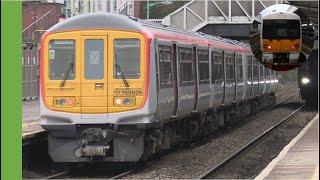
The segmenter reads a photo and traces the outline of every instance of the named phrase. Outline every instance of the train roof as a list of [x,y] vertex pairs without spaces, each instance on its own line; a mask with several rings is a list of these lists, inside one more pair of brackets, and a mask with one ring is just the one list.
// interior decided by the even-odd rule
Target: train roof
[[296,14],[291,12],[281,11],[275,11],[277,12],[272,12],[262,17],[263,20],[272,19],[281,19],[296,20],[300,20],[300,16],[299,16]]
[[259,16],[263,17],[269,14],[269,13],[276,12],[294,12],[299,8],[297,8],[294,6],[287,4],[275,4],[277,5],[273,5],[268,7],[261,11],[258,15]]
[[152,38],[155,38],[163,40],[174,41],[186,43],[191,44],[196,44],[208,46],[212,46],[221,48],[226,49],[243,51],[247,52],[251,52],[249,44],[241,42],[196,32],[179,29],[173,27],[160,24],[138,19],[128,17],[123,15],[107,13],[103,12],[98,12],[94,13],[89,13],[76,16],[63,21],[55,25],[48,30],[48,32],[57,32],[74,30],[87,29],[110,29],[123,30],[144,32]]

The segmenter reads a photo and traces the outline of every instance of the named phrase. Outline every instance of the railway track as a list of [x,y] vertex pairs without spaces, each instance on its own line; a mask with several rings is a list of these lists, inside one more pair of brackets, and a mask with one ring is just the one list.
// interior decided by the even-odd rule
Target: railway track
[[[155,162],[156,162],[156,158],[155,160],[151,160],[151,161],[145,164],[141,165],[139,165],[126,171],[123,171],[118,174],[114,176],[110,176],[110,178],[103,178],[106,179],[120,179],[131,174],[133,174],[138,171],[139,171]],[[56,173],[56,174],[51,175],[44,178],[42,179],[52,179],[63,178],[70,174],[71,174],[72,171],[77,171],[77,168],[73,169],[71,169]],[[273,109],[289,100],[295,96],[298,92],[296,92],[292,94],[287,98],[286,98],[280,102],[260,112],[259,113],[267,112]],[[287,91],[296,83],[293,83],[287,88],[278,94],[278,96],[279,96],[285,92],[289,92]],[[227,159],[225,160],[219,164],[223,165],[229,161]],[[237,153],[239,153],[243,151],[239,150]],[[261,139],[260,135],[257,139]],[[196,143],[193,144],[191,144],[191,146],[195,144],[196,147]],[[235,154],[231,155],[234,156],[237,154],[235,153]],[[279,124],[275,125],[277,126],[279,126]],[[271,129],[270,127],[270,131],[272,131]],[[243,150],[247,149],[249,148],[246,148]],[[274,127],[271,128],[275,128],[275,126]],[[250,142],[253,143],[255,142]],[[222,167],[217,167],[220,168]]]
[[226,167],[237,159],[243,155],[251,149],[258,145],[263,139],[270,135],[276,130],[304,107],[305,107],[306,104],[304,102],[304,104],[299,107],[299,108],[289,115],[282,120],[278,123],[267,130],[259,136],[247,144],[237,151],[226,158],[221,162],[217,165],[214,166],[206,171],[205,173],[198,177],[198,179],[206,179],[214,177],[215,174],[219,173],[219,171]]
[[60,172],[53,175],[48,176],[42,179],[45,179],[43,180],[49,179],[53,179],[61,177],[71,172],[68,170],[66,171]]
[[[144,166],[133,170],[130,170],[126,172],[122,173],[111,178],[109,179],[120,179],[131,174],[135,173],[137,171],[141,170],[141,168],[146,167]],[[268,111],[272,109],[274,109],[278,106],[284,103],[294,97],[298,92],[291,94],[290,96],[277,104],[273,106],[272,106],[265,110],[260,112],[260,113]],[[282,94],[292,87],[295,83],[294,83],[291,85],[283,91],[280,93]],[[151,163],[155,162],[153,161],[149,164],[149,162],[146,166],[151,164]]]
[[295,85],[297,85],[296,81],[295,83],[293,83],[290,85],[285,89],[279,93],[275,95],[277,97],[281,95],[289,90]]

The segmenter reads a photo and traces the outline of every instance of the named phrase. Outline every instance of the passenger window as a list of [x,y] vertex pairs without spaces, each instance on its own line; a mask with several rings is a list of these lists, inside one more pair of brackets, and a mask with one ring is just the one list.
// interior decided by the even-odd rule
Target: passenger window
[[248,64],[247,73],[248,81],[251,81],[252,79],[252,56],[248,55],[250,56],[247,56],[247,66]]
[[265,75],[266,79],[269,79],[270,75],[270,70],[266,68],[265,69]]
[[189,85],[191,85],[193,82],[192,62],[192,50],[188,48],[179,48],[179,59],[180,73],[179,71],[180,79],[180,84]]
[[236,56],[237,68],[237,81],[243,81],[243,73],[242,60],[242,56],[241,54],[237,54]]
[[49,43],[49,53],[48,51],[49,59],[49,79],[52,80],[61,80],[68,76],[67,80],[71,80],[75,79],[75,40],[51,40]]
[[159,46],[159,52],[160,76],[160,87],[163,88],[171,87],[173,86],[172,77],[172,60],[171,56],[172,52],[171,47],[167,46]]
[[209,78],[209,60],[208,51],[200,50],[198,50],[198,68],[200,84],[205,84],[209,83],[210,79]]
[[259,69],[258,65],[258,61],[256,59],[254,60],[253,61],[253,78],[254,80],[258,80],[259,75],[259,71],[258,67]]
[[211,56],[212,60],[212,75],[211,73],[212,79],[212,84],[217,83],[215,82],[219,82],[223,80],[223,72],[222,53],[218,52],[216,52],[212,51],[212,58]]
[[264,70],[264,66],[262,65],[258,66],[260,67],[260,79],[264,79],[264,75],[265,75],[263,71]]
[[[125,76],[126,79],[139,79],[140,77],[140,40],[138,39],[115,39],[114,42],[114,78],[117,79],[121,79],[121,72]],[[118,68],[116,67],[120,67],[121,71],[120,73]]]
[[234,80],[234,59],[233,54],[227,53],[226,54],[226,71],[227,69],[226,75],[226,79],[232,81],[230,80]]
[[89,80],[98,79],[104,79],[104,40],[98,39],[89,39],[85,40],[85,79]]

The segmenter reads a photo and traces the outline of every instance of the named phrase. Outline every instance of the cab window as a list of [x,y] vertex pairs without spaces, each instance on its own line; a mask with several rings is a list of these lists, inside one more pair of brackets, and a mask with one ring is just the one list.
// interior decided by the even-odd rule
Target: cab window
[[140,40],[138,39],[115,39],[114,42],[114,78],[117,79],[121,79],[121,72],[125,77],[127,79],[139,79],[140,77]]
[[48,54],[49,58],[49,79],[52,80],[61,80],[66,78],[66,80],[71,80],[75,79],[75,40],[51,40],[49,43],[49,50]]

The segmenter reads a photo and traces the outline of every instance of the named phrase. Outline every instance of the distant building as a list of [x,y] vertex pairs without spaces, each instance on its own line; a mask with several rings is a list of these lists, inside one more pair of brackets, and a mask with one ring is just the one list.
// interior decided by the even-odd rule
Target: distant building
[[46,0],[31,0],[33,1],[27,0],[23,0],[22,3],[22,26],[23,34],[22,32],[23,40],[27,41],[32,40],[39,40],[40,36],[41,36],[40,32],[44,32],[43,31],[48,29],[57,23],[58,23],[60,17],[63,12],[64,6],[63,4],[59,3],[51,3]]
[[117,13],[125,15],[134,16],[139,18],[140,16],[140,3],[139,1],[127,0],[67,0],[68,8],[69,6],[72,15],[76,15],[86,13],[103,11],[101,12],[110,12]]

